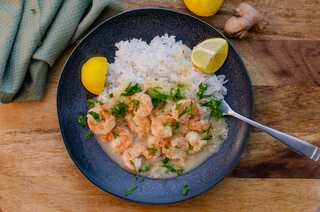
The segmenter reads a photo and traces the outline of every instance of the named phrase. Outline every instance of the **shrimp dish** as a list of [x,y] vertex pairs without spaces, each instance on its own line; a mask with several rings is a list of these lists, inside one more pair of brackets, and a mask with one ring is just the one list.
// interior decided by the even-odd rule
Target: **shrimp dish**
[[190,60],[191,50],[179,40],[177,43],[174,36],[163,35],[162,37],[157,36],[148,44],[141,40],[135,39],[128,41],[122,41],[116,44],[117,49],[114,63],[110,64],[107,72],[105,88],[101,94],[90,102],[87,117],[87,122],[98,143],[110,158],[124,169],[135,174],[156,179],[171,178],[188,172],[199,166],[219,150],[219,146],[228,137],[228,128],[219,105],[227,91],[223,84],[226,83],[224,75],[204,74],[195,68]]

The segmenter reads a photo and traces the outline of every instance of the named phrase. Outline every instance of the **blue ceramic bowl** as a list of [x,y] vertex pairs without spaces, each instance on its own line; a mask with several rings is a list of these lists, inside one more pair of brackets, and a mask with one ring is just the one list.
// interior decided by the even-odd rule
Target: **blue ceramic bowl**
[[[92,135],[89,140],[84,141],[88,128],[81,126],[77,121],[76,115],[86,115],[87,109],[86,100],[93,97],[82,85],[80,76],[82,64],[90,58],[96,56],[103,56],[107,58],[109,63],[113,63],[116,49],[115,44],[120,41],[136,38],[149,42],[157,35],[161,36],[165,34],[176,36],[176,40],[180,40],[192,49],[198,43],[209,38],[220,37],[227,39],[211,26],[200,20],[182,13],[164,9],[139,9],[122,13],[106,21],[92,31],[79,43],[70,56],[61,74],[57,91],[57,107],[59,123],[62,137],[68,152],[73,161],[82,174],[97,187],[115,196],[131,201],[150,204],[168,204],[183,201],[194,197],[217,185],[221,180],[225,178],[237,163],[244,149],[250,133],[250,126],[232,117],[225,117],[229,130],[228,138],[220,147],[219,151],[193,171],[172,179],[161,180],[147,179],[143,181],[135,179],[134,175],[122,169],[105,154]],[[229,54],[224,64],[216,74],[225,74],[228,81],[225,85],[228,90],[227,101],[234,110],[249,118],[253,119],[253,95],[251,82],[246,69],[240,57],[229,41]],[[182,194],[182,188],[186,183],[190,190],[186,196]],[[126,196],[126,191],[134,186],[139,186],[132,193]]]

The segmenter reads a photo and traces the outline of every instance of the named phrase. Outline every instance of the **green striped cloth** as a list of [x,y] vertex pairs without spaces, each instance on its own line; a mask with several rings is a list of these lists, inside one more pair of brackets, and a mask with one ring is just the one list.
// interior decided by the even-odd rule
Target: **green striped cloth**
[[43,98],[45,92],[47,75],[49,68],[53,66],[58,57],[69,44],[76,43],[87,32],[103,21],[123,11],[123,7],[115,0],[1,0],[0,5],[0,103],[6,103],[30,100],[35,100]]

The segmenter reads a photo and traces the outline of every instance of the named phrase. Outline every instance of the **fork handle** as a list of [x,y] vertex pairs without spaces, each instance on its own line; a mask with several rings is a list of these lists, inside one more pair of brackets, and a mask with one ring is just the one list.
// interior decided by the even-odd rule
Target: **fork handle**
[[317,162],[320,158],[320,148],[317,147],[307,142],[297,138],[281,132],[265,126],[249,119],[233,111],[234,112],[228,114],[231,115],[257,128],[273,137],[289,147],[295,151]]

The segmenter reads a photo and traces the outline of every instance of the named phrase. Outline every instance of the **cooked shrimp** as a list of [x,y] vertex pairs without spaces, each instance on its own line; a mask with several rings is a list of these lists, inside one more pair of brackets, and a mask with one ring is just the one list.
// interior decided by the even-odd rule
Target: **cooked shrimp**
[[190,144],[191,145],[193,146],[193,150],[191,151],[196,152],[197,152],[201,150],[201,148],[207,144],[207,140],[202,140],[204,136],[201,135],[194,131],[190,131],[186,136],[185,138]]
[[152,148],[158,149],[156,150],[158,151],[153,154],[156,156],[160,156],[161,154],[161,146],[164,140],[158,137],[154,136],[152,136],[148,141],[148,147],[149,149]]
[[[198,107],[195,103],[189,100],[179,100],[172,108],[172,117],[176,119],[179,122],[184,123],[186,123],[190,120],[188,119],[198,120],[200,115]],[[191,112],[192,110],[192,114],[191,116],[189,111],[186,112],[186,110],[188,110],[192,102],[193,105],[192,106]],[[178,104],[179,105],[180,105],[179,109],[176,109]],[[179,117],[180,116],[182,117]]]
[[151,128],[152,134],[158,137],[163,138],[168,138],[172,136],[172,126],[169,125],[165,126],[163,125],[167,123],[171,123],[175,124],[177,122],[171,116],[167,115],[161,115],[152,119]]
[[112,131],[106,135],[103,135],[102,137],[102,141],[109,141],[113,142],[111,144],[113,153],[121,153],[130,146],[133,141],[132,135],[130,130],[124,127],[120,127],[116,126]]
[[130,129],[132,131],[137,134],[138,134],[138,139],[139,139],[143,138],[141,137],[147,135],[150,131],[150,121],[148,117],[144,117],[134,116],[130,113],[127,113],[125,116],[125,118]]
[[195,121],[191,121],[189,124],[190,129],[195,131],[199,131],[204,130],[209,132],[210,134],[210,127],[211,129],[210,123],[206,120],[197,120]]
[[[115,127],[116,121],[115,117],[110,113],[106,112],[107,111],[111,112],[111,109],[105,105],[101,106],[97,106],[93,108],[88,111],[87,119],[88,125],[91,131],[99,135],[103,135],[107,134]],[[98,122],[94,119],[92,115],[88,114],[91,112],[93,112],[99,115],[100,121]]]
[[153,157],[153,155],[149,155],[150,152],[149,151],[146,146],[145,146],[141,144],[133,144],[127,149],[123,152],[122,157],[124,163],[129,169],[134,170],[134,166],[130,162],[131,160],[134,164],[137,171],[141,166],[142,160],[143,159],[139,157],[142,155],[144,156],[148,159],[152,159]]
[[168,145],[170,144],[166,141],[165,140],[162,144],[162,151],[166,156],[167,157],[171,159],[175,160],[175,159],[183,161],[186,156],[186,151],[184,151],[180,149],[172,147],[172,145]]
[[189,147],[189,143],[184,137],[180,136],[175,136],[171,138],[171,146],[178,149],[185,151],[187,151]]
[[129,111],[133,111],[135,116],[146,117],[151,114],[152,110],[153,110],[153,106],[151,98],[149,95],[142,93],[135,93],[131,98],[131,100],[135,100],[135,99],[139,101],[139,104],[137,108],[135,110],[134,105],[132,102],[129,106]]

